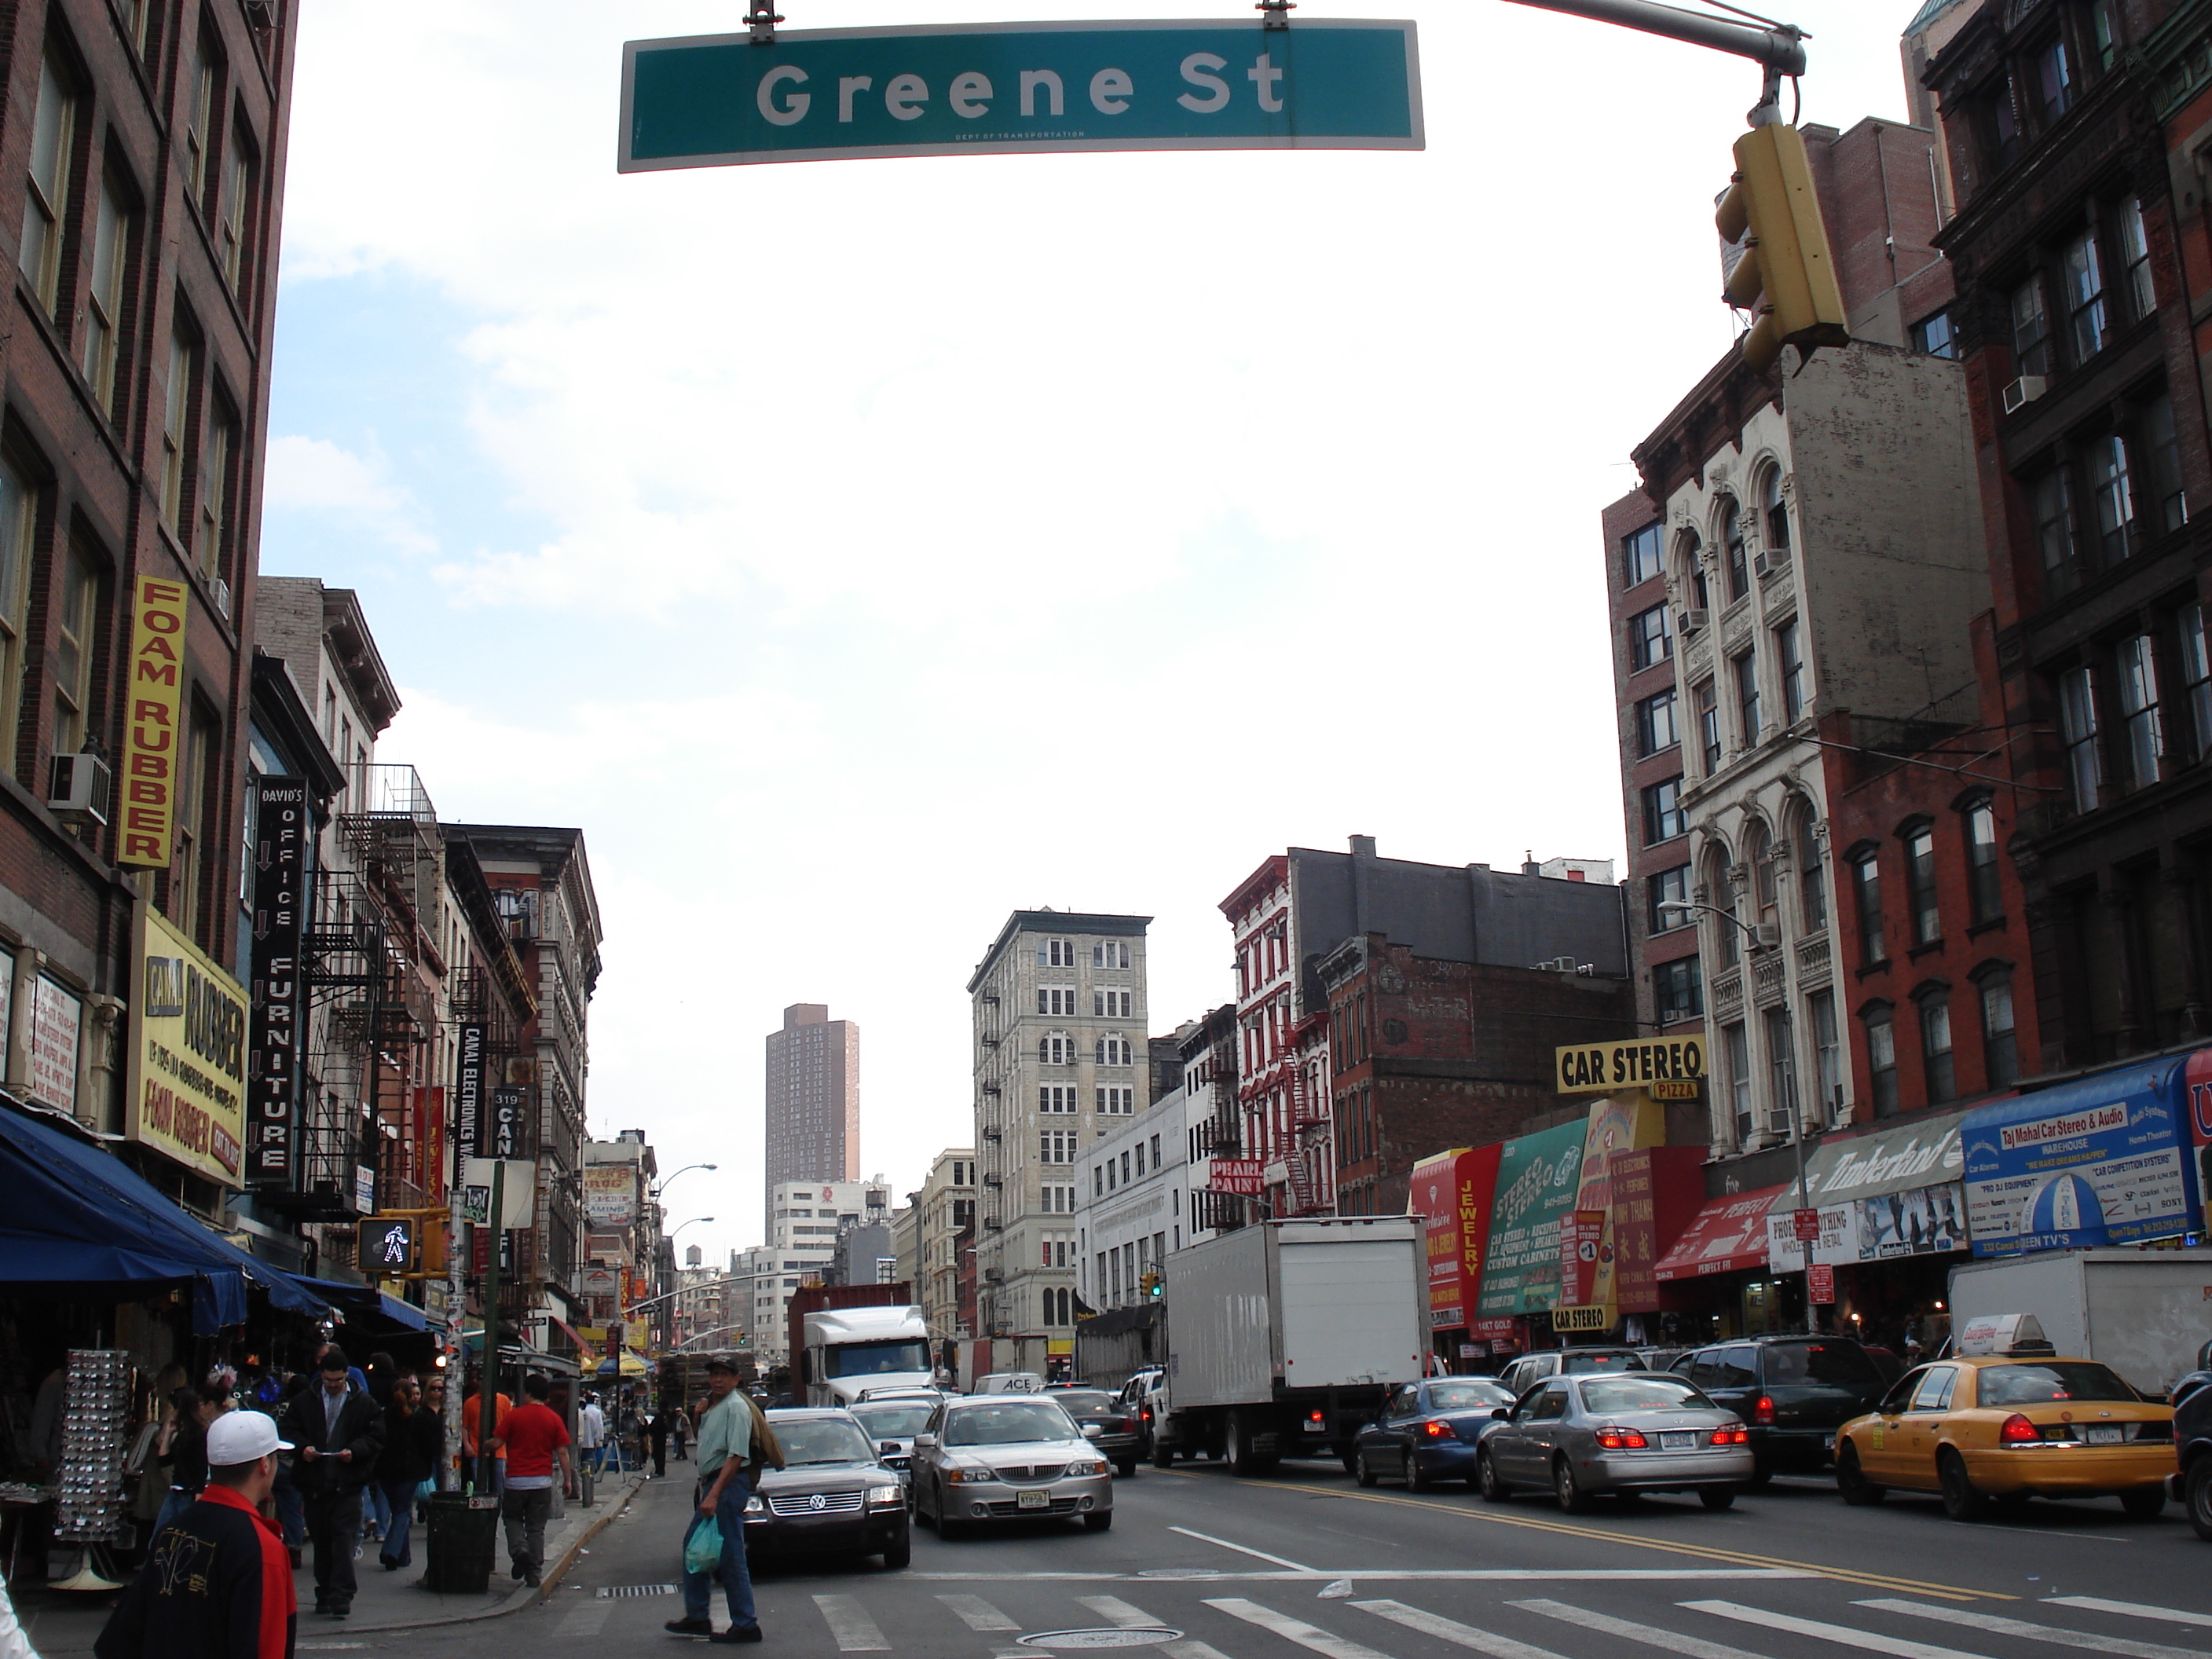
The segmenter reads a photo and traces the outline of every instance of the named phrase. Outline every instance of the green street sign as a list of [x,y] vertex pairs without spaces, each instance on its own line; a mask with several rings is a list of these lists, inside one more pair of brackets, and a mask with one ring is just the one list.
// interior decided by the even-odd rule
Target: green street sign
[[763,43],[744,33],[625,43],[618,171],[858,157],[1103,150],[1267,149],[1423,149],[1424,138],[1415,25],[1408,21],[1298,21],[1278,29],[1255,21],[945,26],[785,32]]

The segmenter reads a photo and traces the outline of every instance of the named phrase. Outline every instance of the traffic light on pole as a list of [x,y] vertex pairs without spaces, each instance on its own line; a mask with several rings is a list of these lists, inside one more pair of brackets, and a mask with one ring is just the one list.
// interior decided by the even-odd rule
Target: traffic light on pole
[[1752,128],[1733,146],[1737,170],[1716,215],[1720,234],[1741,252],[1727,279],[1726,297],[1732,307],[1753,313],[1754,325],[1741,343],[1744,362],[1762,374],[1776,362],[1784,343],[1796,344],[1806,354],[1822,345],[1844,345],[1849,339],[1843,301],[1802,137],[1795,126],[1777,123]]

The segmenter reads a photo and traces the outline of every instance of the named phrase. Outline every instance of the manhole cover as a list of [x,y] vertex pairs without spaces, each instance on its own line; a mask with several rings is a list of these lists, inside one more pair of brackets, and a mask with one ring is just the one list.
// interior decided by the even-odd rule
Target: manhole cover
[[598,1587],[595,1596],[601,1599],[620,1599],[672,1595],[678,1592],[678,1586],[672,1583],[656,1583],[609,1586]]
[[1054,1631],[1018,1637],[1019,1644],[1053,1650],[1079,1650],[1129,1648],[1158,1644],[1179,1639],[1184,1632],[1167,1627],[1137,1626]]

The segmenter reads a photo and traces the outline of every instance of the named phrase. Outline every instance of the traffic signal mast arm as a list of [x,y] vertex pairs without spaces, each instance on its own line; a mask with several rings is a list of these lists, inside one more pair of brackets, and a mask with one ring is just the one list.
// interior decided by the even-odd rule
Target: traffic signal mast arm
[[1749,114],[1751,125],[1762,125],[1779,119],[1779,93],[1781,79],[1803,75],[1807,65],[1803,32],[1793,25],[1741,22],[1657,3],[1653,0],[1513,0],[1514,3],[1602,21],[1752,59],[1765,67],[1766,73],[1761,100]]

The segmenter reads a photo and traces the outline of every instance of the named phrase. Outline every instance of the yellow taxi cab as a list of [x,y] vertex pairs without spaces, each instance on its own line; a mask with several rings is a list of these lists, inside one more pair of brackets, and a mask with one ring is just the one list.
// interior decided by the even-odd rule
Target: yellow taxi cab
[[1879,1504],[1890,1488],[1939,1493],[1951,1519],[1977,1519],[1992,1503],[2013,1506],[2035,1497],[2062,1499],[2117,1497],[2130,1516],[2149,1519],[2161,1512],[2177,1465],[2170,1406],[2148,1401],[2103,1364],[2056,1355],[2031,1316],[2008,1316],[1995,1334],[1961,1342],[1960,1355],[1911,1370],[1888,1390],[1875,1411],[1847,1422],[1838,1432],[1835,1451],[1838,1492],[1848,1504]]

